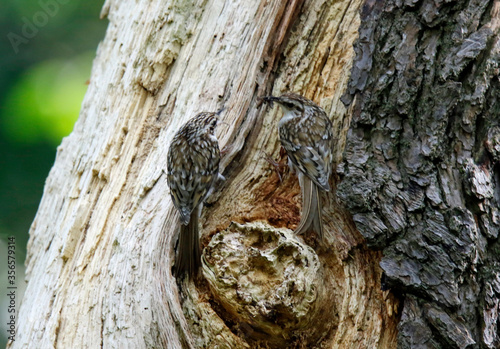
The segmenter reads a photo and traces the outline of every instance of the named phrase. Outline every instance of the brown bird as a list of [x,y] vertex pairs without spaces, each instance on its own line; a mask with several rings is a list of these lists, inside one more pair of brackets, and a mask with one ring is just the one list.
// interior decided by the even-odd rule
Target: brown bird
[[174,274],[177,278],[186,273],[190,277],[197,276],[201,263],[201,254],[199,241],[198,222],[203,203],[210,194],[219,175],[220,152],[217,138],[215,136],[215,131],[218,113],[203,112],[198,114],[181,127],[174,137],[170,146],[167,159],[167,178],[173,202],[180,214],[181,229],[179,235],[175,261]]
[[303,205],[301,220],[295,231],[296,234],[302,234],[311,230],[315,231],[320,241],[323,237],[323,227],[321,217],[321,200],[319,191],[330,191],[329,180],[332,167],[334,142],[333,133],[333,127],[324,110],[310,100],[294,93],[286,93],[279,97],[267,96],[263,100],[270,103],[276,102],[281,106],[284,112],[283,116],[279,122],[279,135],[280,141],[288,156],[288,165],[292,171],[297,170],[302,193]]

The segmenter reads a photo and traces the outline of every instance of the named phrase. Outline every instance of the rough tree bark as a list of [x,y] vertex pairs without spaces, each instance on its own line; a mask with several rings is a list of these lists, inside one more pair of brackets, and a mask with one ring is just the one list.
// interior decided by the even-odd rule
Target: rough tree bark
[[[495,15],[499,2],[367,1],[359,17],[362,1],[300,0],[279,1],[155,0],[147,2],[108,0],[102,9],[110,24],[105,38],[99,47],[80,117],[72,134],[61,144],[30,234],[27,264],[28,287],[20,310],[18,335],[7,347],[110,348],[253,348],[258,347],[391,348],[421,344],[464,347],[469,343],[497,345],[498,292],[498,225],[498,132],[491,126],[497,117],[495,63],[498,52]],[[324,197],[325,244],[294,237],[290,230],[299,222],[300,192],[296,176],[281,168],[274,169],[268,157],[283,163],[276,130],[280,112],[261,105],[259,97],[292,90],[316,101],[327,111],[338,135],[337,160],[340,164],[352,111],[355,116],[340,171],[344,177],[338,201],[334,190]],[[177,220],[163,172],[170,139],[179,126],[199,111],[214,111],[225,105],[218,134],[224,153],[220,168],[226,178],[208,202],[202,214],[203,277],[195,282],[176,282],[171,273]],[[343,102],[354,102],[348,111],[340,98],[346,90],[354,61],[353,75]],[[352,48],[360,30],[356,56]],[[339,179],[333,175],[332,188]]]
[[500,1],[369,1],[364,6],[356,59],[345,102],[355,100],[353,117],[345,151],[345,161],[341,167],[344,177],[337,194],[353,214],[354,221],[370,247],[384,251],[381,266],[384,272],[385,286],[405,297],[401,321],[398,327],[398,348],[500,348],[500,247],[498,237],[500,222],[500,107],[497,99],[500,94],[499,73],[500,49]]

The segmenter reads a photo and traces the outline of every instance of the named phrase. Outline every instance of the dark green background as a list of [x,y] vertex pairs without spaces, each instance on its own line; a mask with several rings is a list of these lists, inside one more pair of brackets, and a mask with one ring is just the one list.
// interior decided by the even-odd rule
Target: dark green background
[[[81,103],[87,88],[91,65],[98,43],[104,36],[108,20],[98,19],[103,1],[65,0],[9,0],[0,2],[0,62],[0,240],[0,256],[6,256],[6,239],[12,236],[16,237],[17,283],[19,289],[16,305],[18,311],[24,280],[24,261],[29,229],[41,198],[44,182],[53,163],[57,146],[63,137],[70,133],[77,118]],[[0,301],[0,348],[6,345],[6,331],[7,307],[5,296],[7,292],[7,257],[4,261],[0,261],[1,292]]]

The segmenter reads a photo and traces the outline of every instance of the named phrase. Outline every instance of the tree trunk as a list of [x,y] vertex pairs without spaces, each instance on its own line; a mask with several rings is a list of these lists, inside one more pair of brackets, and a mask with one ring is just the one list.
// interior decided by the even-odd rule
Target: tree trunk
[[500,1],[380,1],[370,0],[364,6],[356,59],[348,91],[343,100],[349,103],[354,98],[353,117],[346,144],[345,161],[341,167],[344,177],[337,194],[353,214],[354,221],[370,247],[381,250],[385,287],[405,297],[401,320],[398,326],[398,348],[500,348],[500,247],[498,237],[500,222],[499,206],[500,200],[500,106],[497,99],[500,94],[499,73],[500,49]]
[[[499,143],[496,95],[498,83],[497,1],[413,2],[369,1],[363,6],[361,28],[359,17],[362,1],[215,1],[157,0],[146,2],[108,0],[102,9],[110,24],[93,66],[90,86],[73,133],[62,142],[30,234],[27,262],[28,284],[19,315],[17,339],[7,347],[68,348],[101,347],[162,348],[395,348],[398,341],[404,348],[419,344],[463,347],[472,342],[492,348],[498,345],[497,324],[500,288],[498,276],[498,171]],[[340,163],[347,135],[347,146],[340,172],[344,177],[337,200],[334,190],[324,196],[325,243],[318,243],[313,236],[295,237],[291,232],[300,219],[300,191],[296,176],[272,161],[286,164],[277,137],[278,108],[265,108],[259,97],[293,90],[319,103],[327,112],[339,137],[335,156]],[[200,111],[215,111],[225,106],[217,133],[223,154],[221,171],[225,177],[204,207],[200,223],[204,276],[190,282],[173,278],[171,273],[178,222],[164,174],[169,143],[179,126]],[[339,99],[346,90],[353,61],[352,77],[344,102],[355,99],[349,111]],[[355,117],[348,136],[351,111]],[[331,181],[333,189],[339,178],[334,175]]]

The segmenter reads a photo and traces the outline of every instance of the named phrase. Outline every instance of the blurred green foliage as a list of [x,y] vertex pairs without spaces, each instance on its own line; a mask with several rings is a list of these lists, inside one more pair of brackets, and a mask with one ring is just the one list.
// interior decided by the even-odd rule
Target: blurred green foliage
[[[104,37],[107,21],[98,19],[104,1],[66,0],[17,0],[0,2],[0,68],[0,240],[15,235],[17,246],[17,261],[22,267],[29,230],[41,198],[44,182],[54,161],[56,148],[64,136],[70,133],[77,118],[90,76],[90,69],[98,43]],[[6,332],[0,331],[0,348],[5,346]],[[0,269],[8,265],[4,260],[0,265]],[[18,283],[24,282],[19,274]],[[0,285],[4,285],[6,280],[0,280]]]
[[86,90],[86,82],[90,69],[90,64],[94,53],[82,55],[70,60],[63,61],[53,60],[42,62],[27,70],[25,74],[17,81],[7,95],[5,102],[2,121],[3,125],[2,129],[8,140],[15,143],[34,144],[44,141],[55,144],[59,144],[62,138],[70,133],[78,115],[82,98]]

